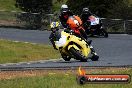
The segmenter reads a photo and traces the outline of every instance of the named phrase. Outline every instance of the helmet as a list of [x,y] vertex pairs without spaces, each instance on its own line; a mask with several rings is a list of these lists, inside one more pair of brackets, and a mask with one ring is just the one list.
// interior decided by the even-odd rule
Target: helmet
[[67,8],[69,7],[65,4],[64,3],[61,7],[61,9],[63,8]]
[[66,13],[68,10],[68,6],[64,4],[61,6],[61,11],[62,13]]
[[58,28],[60,25],[60,23],[58,22],[52,22],[50,25],[51,29]]
[[86,13],[90,12],[89,11],[89,8],[83,8],[83,12]]

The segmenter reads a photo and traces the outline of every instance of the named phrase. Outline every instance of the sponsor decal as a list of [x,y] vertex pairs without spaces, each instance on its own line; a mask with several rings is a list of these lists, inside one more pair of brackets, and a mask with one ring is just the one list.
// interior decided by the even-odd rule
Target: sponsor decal
[[119,83],[130,83],[130,79],[131,81],[130,76],[131,75],[125,74],[86,74],[86,72],[83,68],[82,70],[80,66],[78,70],[79,72],[79,73],[77,77],[77,81],[79,84],[92,83],[102,83],[100,84],[105,83],[112,83],[110,84],[114,83],[112,84]]

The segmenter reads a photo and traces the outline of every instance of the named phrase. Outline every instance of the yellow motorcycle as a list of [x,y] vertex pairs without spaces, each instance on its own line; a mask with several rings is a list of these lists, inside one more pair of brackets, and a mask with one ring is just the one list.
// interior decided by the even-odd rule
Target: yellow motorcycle
[[[71,58],[73,58],[77,60],[79,60],[83,62],[86,62],[87,61],[89,56],[90,56],[91,52],[91,48],[89,48],[93,46],[88,45],[83,39],[76,36],[74,34],[73,30],[67,30],[69,29],[61,31],[60,34],[57,32],[59,31],[57,27],[54,27],[52,24],[51,29],[55,31],[55,33],[56,33],[59,35],[54,36],[56,37],[56,40],[54,41],[56,48],[60,51],[62,58],[66,61],[70,61]],[[96,53],[93,53],[93,56],[91,58],[92,61],[97,61],[99,57],[98,56]]]

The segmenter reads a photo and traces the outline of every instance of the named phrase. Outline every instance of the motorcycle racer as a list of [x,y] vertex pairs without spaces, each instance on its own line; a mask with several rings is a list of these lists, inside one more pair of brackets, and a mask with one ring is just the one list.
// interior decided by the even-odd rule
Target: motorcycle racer
[[59,28],[58,29],[59,25],[60,27],[59,22],[53,22],[50,24],[51,30],[52,31],[49,37],[49,39],[53,46],[55,50],[58,50],[55,45],[55,42],[53,41],[58,41],[60,37],[61,36],[59,30],[58,32]]
[[83,23],[83,26],[87,34],[91,34],[89,35],[92,36],[96,35],[101,36],[108,37],[108,35],[107,31],[103,28],[102,24],[102,20],[97,16],[96,15],[91,13],[88,8],[83,8],[83,11],[81,15],[81,19]]
[[67,25],[66,21],[67,22],[69,16],[73,16],[73,13],[69,10],[67,5],[63,4],[61,7],[61,12],[60,10],[61,14],[59,16],[60,21],[63,27],[66,29],[68,25]]
[[82,15],[81,13],[81,18],[82,22],[86,24],[87,25],[83,25],[83,26],[85,30],[89,27],[90,23],[88,20],[89,20],[89,18],[92,14],[89,10],[89,8],[83,8]]
[[50,40],[53,42],[54,46],[54,48],[60,51],[62,58],[66,61],[70,61],[71,58],[73,58],[77,60],[84,61],[82,62],[87,61],[88,58],[87,58],[91,51],[92,56],[91,59],[93,61],[97,61],[99,57],[96,53],[95,50],[93,53],[93,48],[92,46],[87,44],[86,41],[74,35],[74,31],[73,30],[69,30],[67,29],[60,32],[57,27],[57,22],[52,22],[50,26],[51,26],[52,33],[51,31],[52,38],[50,35]]
[[[78,22],[80,20],[81,19],[76,16],[69,10],[67,5],[63,4],[61,7],[61,13],[59,17],[61,23],[64,28],[64,31],[66,29],[70,29],[74,30],[76,34],[80,34],[76,31],[78,31],[78,29],[75,29],[68,26],[70,26],[67,21],[68,21],[69,17],[73,16],[76,20],[77,19]],[[80,33],[82,36],[83,37],[87,40],[87,34],[85,33],[85,29],[84,31],[82,30],[81,29]],[[79,20],[78,20],[78,19],[79,19]]]

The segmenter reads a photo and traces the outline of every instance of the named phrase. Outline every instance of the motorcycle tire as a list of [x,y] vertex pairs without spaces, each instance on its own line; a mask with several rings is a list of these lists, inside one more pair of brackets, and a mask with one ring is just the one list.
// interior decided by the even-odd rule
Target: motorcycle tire
[[91,58],[92,61],[98,61],[99,57],[98,55],[93,55]]
[[102,35],[106,38],[108,38],[108,34],[106,30],[105,29],[101,29],[101,31]]
[[63,54],[61,54],[62,58],[66,61],[70,61],[71,57]]
[[78,59],[82,62],[87,62],[87,58],[86,58],[77,50],[72,47],[69,49],[69,50],[74,57],[78,60]]

